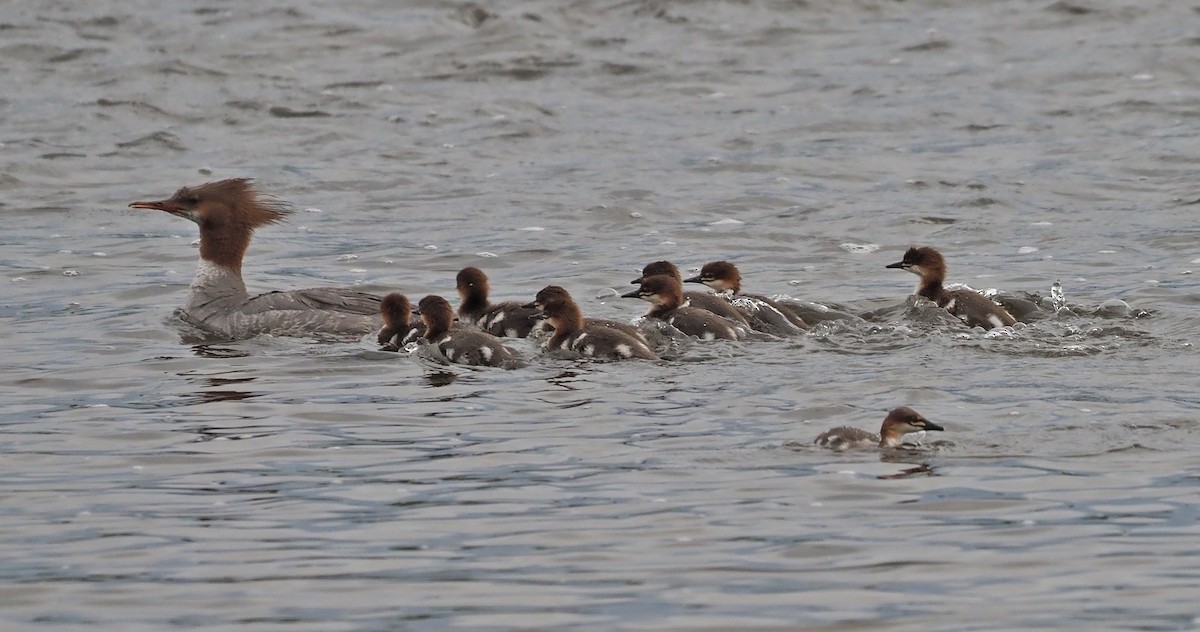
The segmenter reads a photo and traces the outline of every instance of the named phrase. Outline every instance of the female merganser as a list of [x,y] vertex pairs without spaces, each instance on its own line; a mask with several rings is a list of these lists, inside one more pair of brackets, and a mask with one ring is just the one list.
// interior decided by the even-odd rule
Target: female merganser
[[750,313],[751,325],[758,329],[784,333],[793,333],[798,329],[808,329],[808,324],[793,312],[784,308],[772,299],[759,295],[745,294],[741,292],[741,278],[739,270],[733,263],[726,261],[716,261],[704,265],[697,276],[687,279],[685,281],[702,283],[720,292],[729,292],[733,299],[743,298],[750,299],[757,308]]
[[391,293],[383,297],[381,304],[381,313],[385,324],[378,334],[378,342],[384,350],[395,351],[424,336],[425,328],[423,324],[410,322],[412,307],[410,301],[405,295],[398,293]]
[[978,326],[988,329],[1016,324],[1016,319],[1004,309],[979,293],[967,289],[953,290],[946,290],[943,286],[947,268],[944,258],[938,251],[931,247],[909,247],[901,261],[885,267],[906,270],[920,276],[915,293],[935,303],[966,322],[970,327]]
[[839,427],[824,432],[815,439],[814,444],[840,451],[845,450],[877,447],[882,448],[894,448],[900,446],[904,434],[922,431],[943,431],[944,428],[928,420],[911,408],[903,405],[891,411],[884,420],[879,434],[874,434],[854,427]]
[[[689,306],[709,311],[740,324],[750,326],[749,322],[745,315],[722,296],[708,292],[685,291],[684,296]],[[642,275],[630,283],[639,284],[647,277],[663,274],[673,277],[682,284],[683,278],[677,266],[668,261],[657,261],[646,265],[642,271]]]
[[572,351],[588,357],[612,359],[625,359],[636,358],[654,360],[658,358],[641,337],[634,337],[619,329],[611,327],[604,323],[586,323],[581,311],[564,287],[550,285],[538,292],[534,301],[526,305],[540,310],[554,329],[553,335],[543,344],[543,348],[553,351],[560,350]]
[[639,298],[650,302],[653,306],[646,316],[666,321],[684,334],[697,336],[705,340],[723,339],[740,340],[743,336],[742,331],[730,321],[705,310],[684,306],[683,290],[679,281],[668,275],[655,275],[643,279],[639,289],[621,296],[627,298]]
[[488,299],[490,288],[486,273],[475,267],[465,267],[456,276],[456,288],[461,299],[458,315],[462,322],[475,326],[488,333],[496,336],[519,337],[528,337],[537,327],[540,321],[540,313],[536,309],[524,307],[519,301],[508,301],[492,305]]
[[375,330],[379,325],[380,297],[352,290],[324,288],[268,293],[253,297],[248,294],[241,273],[243,258],[256,228],[284,220],[290,212],[286,204],[261,196],[254,188],[250,179],[223,180],[179,189],[169,200],[132,202],[130,208],[159,210],[196,222],[200,232],[200,262],[190,288],[187,302],[178,315],[189,324],[231,338],[245,338],[259,334],[296,336],[314,333],[360,334]]
[[450,362],[478,366],[510,366],[519,360],[519,355],[494,336],[485,332],[464,328],[452,328],[455,313],[449,302],[439,296],[431,295],[422,298],[415,313],[420,316],[426,330],[424,337]]

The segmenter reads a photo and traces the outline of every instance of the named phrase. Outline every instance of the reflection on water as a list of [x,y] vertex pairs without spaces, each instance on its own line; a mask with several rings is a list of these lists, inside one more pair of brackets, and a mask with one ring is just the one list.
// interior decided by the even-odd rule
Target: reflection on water
[[430,387],[443,387],[452,384],[458,377],[456,373],[448,371],[431,371],[426,373],[425,378]]

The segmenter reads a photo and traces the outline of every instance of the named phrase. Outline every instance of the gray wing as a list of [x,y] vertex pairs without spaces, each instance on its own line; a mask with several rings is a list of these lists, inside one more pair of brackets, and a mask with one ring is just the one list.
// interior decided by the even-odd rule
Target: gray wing
[[304,290],[271,292],[257,296],[248,300],[240,310],[246,314],[254,314],[275,311],[304,310],[319,310],[364,315],[380,315],[380,297],[371,294],[338,288],[313,288]]

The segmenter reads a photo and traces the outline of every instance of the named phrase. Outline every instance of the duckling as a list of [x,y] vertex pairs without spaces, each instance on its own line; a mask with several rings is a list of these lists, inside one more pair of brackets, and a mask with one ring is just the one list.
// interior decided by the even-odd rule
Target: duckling
[[931,247],[909,247],[901,261],[885,266],[909,271],[921,277],[914,293],[934,302],[972,327],[977,326],[989,329],[1016,324],[1016,320],[1008,311],[977,292],[968,289],[946,290],[943,286],[947,268],[944,258],[937,250]]
[[463,327],[451,329],[455,311],[443,297],[435,295],[423,297],[414,313],[420,316],[425,328],[424,339],[434,346],[449,362],[477,366],[510,366],[521,359],[516,351],[506,346],[496,337],[488,333]]
[[908,406],[902,406],[892,410],[883,421],[879,435],[861,429],[850,427],[840,427],[828,430],[820,434],[814,441],[816,445],[840,451],[875,447],[884,448],[894,448],[900,446],[904,434],[922,431],[943,431],[944,428],[928,420]]
[[650,349],[645,340],[603,323],[589,323],[584,319],[578,306],[567,291],[560,286],[550,285],[538,292],[534,301],[525,307],[535,307],[543,313],[554,330],[553,334],[542,346],[548,350],[570,350],[585,356],[610,359],[624,359],[637,358],[658,361],[657,355]]
[[[745,326],[751,326],[746,316],[723,296],[708,292],[684,291],[684,297],[690,307],[706,310]],[[646,265],[642,271],[642,275],[630,283],[639,284],[647,277],[663,274],[670,276],[683,283],[683,278],[677,266],[668,261],[657,261]]]
[[521,303],[516,301],[509,301],[493,304],[489,302],[490,285],[486,274],[477,267],[465,267],[456,275],[456,288],[461,300],[458,315],[460,320],[495,336],[518,337],[527,337],[536,329],[540,322],[540,315],[537,310],[523,307]]
[[735,300],[739,298],[750,299],[756,309],[748,315],[752,326],[757,329],[787,334],[810,328],[808,324],[792,311],[785,308],[772,299],[765,296],[741,293],[741,274],[735,264],[728,261],[716,261],[704,265],[697,276],[686,279],[685,282],[695,282],[702,283],[720,292],[729,292]]
[[621,296],[625,298],[639,298],[650,302],[653,306],[646,316],[666,321],[684,334],[697,336],[705,340],[723,339],[738,340],[743,338],[743,331],[735,326],[732,322],[707,311],[683,305],[684,301],[682,287],[679,281],[669,275],[654,275],[643,279],[639,289]]
[[400,293],[390,293],[381,300],[381,312],[385,324],[378,334],[378,343],[384,350],[395,351],[424,336],[425,328],[423,324],[410,322],[412,307],[408,298]]

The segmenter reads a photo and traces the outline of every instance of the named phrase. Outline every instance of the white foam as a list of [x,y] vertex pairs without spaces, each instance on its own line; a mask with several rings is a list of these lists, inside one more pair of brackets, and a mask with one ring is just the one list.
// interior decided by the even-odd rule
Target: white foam
[[860,244],[847,242],[839,245],[839,248],[853,254],[863,254],[872,253],[878,251],[882,247],[878,244]]

